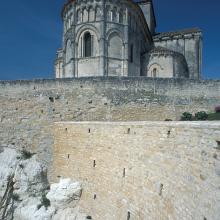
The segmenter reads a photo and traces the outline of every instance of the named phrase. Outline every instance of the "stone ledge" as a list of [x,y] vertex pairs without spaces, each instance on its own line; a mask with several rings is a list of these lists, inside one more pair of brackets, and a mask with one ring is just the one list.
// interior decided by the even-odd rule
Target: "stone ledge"
[[178,121],[167,122],[159,121],[126,121],[128,122],[122,121],[105,121],[107,122],[101,121],[64,121],[60,122],[54,122],[55,126],[57,124],[71,125],[72,124],[79,125],[77,124],[84,125],[115,125],[130,126],[137,125],[146,126],[146,125],[150,127],[155,126],[159,127],[162,126],[182,127],[202,128],[211,128],[220,129],[220,121],[194,121],[190,122]]

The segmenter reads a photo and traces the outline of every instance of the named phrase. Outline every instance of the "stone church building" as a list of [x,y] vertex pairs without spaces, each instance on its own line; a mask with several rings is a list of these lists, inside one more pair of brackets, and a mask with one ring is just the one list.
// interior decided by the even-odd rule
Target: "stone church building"
[[160,78],[185,78],[198,79],[201,77],[202,55],[202,34],[200,29],[196,28],[187,29],[173,32],[156,33],[156,19],[153,4],[153,0],[141,0],[137,1],[127,0],[69,0],[64,6],[62,12],[62,17],[64,25],[63,38],[63,48],[58,50],[55,65],[56,78],[86,77],[95,76],[116,76],[120,77],[133,76],[162,77]]

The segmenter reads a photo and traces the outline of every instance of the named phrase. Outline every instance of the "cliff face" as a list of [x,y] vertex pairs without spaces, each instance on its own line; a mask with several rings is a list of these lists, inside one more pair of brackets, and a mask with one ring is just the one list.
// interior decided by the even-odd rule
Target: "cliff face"
[[91,217],[80,213],[78,203],[80,199],[82,190],[80,182],[72,182],[70,179],[60,180],[60,183],[49,186],[47,179],[46,169],[37,160],[37,156],[25,151],[19,152],[9,147],[0,150],[0,219],[5,220],[59,220],[65,219],[74,220],[82,220]]

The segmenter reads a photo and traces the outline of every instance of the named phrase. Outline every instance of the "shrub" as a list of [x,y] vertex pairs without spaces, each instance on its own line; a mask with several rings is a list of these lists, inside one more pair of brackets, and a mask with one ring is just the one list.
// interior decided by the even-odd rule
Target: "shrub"
[[172,119],[165,119],[165,121],[168,121],[166,122],[171,121],[172,121]]
[[192,114],[188,112],[184,112],[181,117],[181,120],[184,121],[191,121],[193,116],[192,115]]
[[26,160],[31,158],[34,154],[24,149],[21,151],[22,158]]
[[45,194],[43,194],[41,200],[41,205],[43,206],[47,209],[50,205],[50,200],[48,199],[47,198]]
[[42,206],[42,204],[38,204],[37,207],[38,211]]
[[207,120],[208,118],[208,114],[204,111],[200,111],[202,112],[197,112],[195,115],[195,119],[201,121]]
[[216,113],[220,113],[220,105],[219,105],[215,107],[215,111]]
[[19,167],[22,169],[24,169],[24,165],[23,164],[19,164]]
[[19,201],[19,197],[20,198],[18,194],[14,193],[13,195],[12,193],[12,199],[15,201]]

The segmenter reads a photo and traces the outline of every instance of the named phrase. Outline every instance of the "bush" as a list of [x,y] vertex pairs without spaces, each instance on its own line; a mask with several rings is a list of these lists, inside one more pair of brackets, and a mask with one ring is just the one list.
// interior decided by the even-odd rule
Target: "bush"
[[184,121],[191,121],[193,117],[192,114],[188,112],[184,112],[181,117],[181,120]]
[[44,206],[46,209],[50,206],[50,200],[48,199],[47,198],[45,194],[43,194],[41,199],[41,203],[43,207]]
[[168,121],[166,122],[171,121],[172,121],[172,119],[165,119],[165,121]]
[[220,105],[219,105],[215,107],[215,111],[216,113],[220,113]]
[[34,154],[24,149],[21,151],[22,158],[26,160],[31,158]]
[[13,195],[12,193],[12,199],[15,201],[19,201],[19,197],[20,198],[18,194],[14,193]]
[[195,115],[195,119],[201,121],[207,120],[208,118],[208,114],[204,111],[200,111],[202,112],[197,112]]

